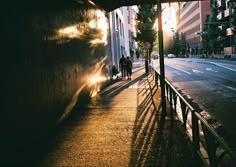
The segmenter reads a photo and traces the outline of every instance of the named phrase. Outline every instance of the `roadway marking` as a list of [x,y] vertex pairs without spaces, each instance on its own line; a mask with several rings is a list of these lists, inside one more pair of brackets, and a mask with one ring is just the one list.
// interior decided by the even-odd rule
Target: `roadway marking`
[[216,81],[211,80],[211,82],[213,82],[219,85],[221,85],[221,86],[231,90],[236,91],[236,88],[229,86],[227,86]]
[[225,87],[234,91],[236,91],[236,88],[234,88],[230,86],[225,86]]
[[211,62],[213,64],[220,67],[230,70],[236,72],[236,69],[235,69],[228,67],[227,67],[222,64]]
[[195,73],[205,73],[198,70],[194,69],[191,70]]
[[183,74],[178,71],[172,71],[177,75],[181,75]]
[[185,73],[190,74],[192,74],[190,72],[183,70],[179,68],[173,67],[169,65],[166,65],[174,69],[176,69]]
[[206,68],[207,71],[217,72],[219,71],[214,70],[211,68]]

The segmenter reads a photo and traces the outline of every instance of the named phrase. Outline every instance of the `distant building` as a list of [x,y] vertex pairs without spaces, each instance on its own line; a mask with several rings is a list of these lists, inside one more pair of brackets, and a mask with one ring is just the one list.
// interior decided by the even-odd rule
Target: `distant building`
[[232,29],[230,26],[230,23],[229,19],[231,14],[232,16],[233,8],[233,1],[231,0],[217,0],[218,6],[218,10],[219,12],[217,17],[218,21],[222,23],[219,27],[226,35],[226,36],[225,40],[223,37],[224,42],[222,42],[222,46],[224,55],[233,55],[234,53],[234,57],[235,59],[236,49],[236,34],[233,34]]
[[186,41],[188,45],[188,52],[190,53],[202,47],[202,42],[201,35],[196,35],[203,31],[204,27],[204,23],[206,19],[206,16],[210,14],[210,0],[205,0],[203,1],[194,1],[183,3],[181,3],[179,10],[179,14],[177,26],[177,31],[179,34],[182,33],[185,35]]
[[119,8],[109,13],[109,20],[110,32],[111,46],[112,64],[116,66],[118,69],[119,65],[119,60],[122,54],[125,54],[124,32],[125,18],[124,20],[123,9],[121,8]]
[[136,13],[137,15],[136,7],[132,6],[129,7],[122,7],[115,10],[109,13],[108,14],[109,19],[110,41],[110,45],[112,64],[119,68],[119,59],[121,58],[122,54],[126,57],[131,56],[130,54],[133,50],[135,56],[136,42],[135,43],[134,38],[136,35]]
[[137,33],[137,13],[138,11],[137,6],[129,6],[131,7],[127,7],[128,13],[127,17],[128,21],[128,29],[129,43],[129,47],[130,51],[129,49],[130,54],[134,54],[133,55],[129,55],[135,60],[137,59],[136,52],[138,45],[137,47],[137,42],[133,39],[136,37]]

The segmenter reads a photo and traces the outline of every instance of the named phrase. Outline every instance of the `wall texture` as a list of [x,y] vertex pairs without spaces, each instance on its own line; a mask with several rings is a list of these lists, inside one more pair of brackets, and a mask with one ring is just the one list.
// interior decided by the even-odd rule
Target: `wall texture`
[[[27,149],[24,144],[34,143],[41,139],[46,135],[72,111],[75,107],[80,108],[99,87],[100,82],[90,80],[94,76],[98,76],[104,81],[107,73],[106,64],[106,32],[99,26],[106,23],[106,18],[103,11],[99,10],[94,6],[85,2],[78,3],[59,1],[56,4],[44,2],[33,2],[24,0],[20,2],[8,1],[1,13],[1,23],[2,27],[1,40],[1,90],[1,109],[0,126],[2,135],[1,139],[1,157],[6,164],[11,161],[14,154],[20,155],[23,150]],[[24,160],[21,156],[18,156],[17,164]]]

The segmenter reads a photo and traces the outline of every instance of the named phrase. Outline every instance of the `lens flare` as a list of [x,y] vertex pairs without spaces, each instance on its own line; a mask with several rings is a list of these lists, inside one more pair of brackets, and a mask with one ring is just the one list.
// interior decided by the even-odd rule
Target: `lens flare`
[[96,9],[97,10],[91,9],[90,9],[84,17],[84,21],[69,25],[57,28],[55,31],[54,29],[55,35],[48,36],[45,40],[52,40],[56,41],[57,44],[61,44],[70,42],[72,38],[73,39],[80,39],[85,38],[90,39],[89,44],[91,47],[95,47],[98,45],[106,45],[107,43],[108,29],[108,24],[107,19],[105,15],[105,13],[100,10]]
[[100,88],[103,83],[103,82],[107,80],[107,78],[102,72],[103,68],[105,65],[105,63],[106,57],[102,58],[104,59],[101,59],[89,73],[89,75],[87,75],[86,82],[88,86],[91,90],[91,97],[94,97],[100,90]]
[[97,73],[93,75],[89,78],[89,81],[90,85],[94,85],[98,83],[102,82],[106,80],[106,77],[101,75],[102,74]]
[[58,31],[58,35],[63,37],[72,38],[80,38],[81,35],[83,35],[83,32],[78,30],[77,25],[72,25],[74,26],[70,26],[63,28],[59,29]]
[[92,19],[88,24],[91,29],[96,29],[100,32],[100,36],[96,38],[91,40],[90,43],[90,45],[94,46],[97,45],[102,44],[106,45],[107,43],[108,27],[107,19],[106,18],[103,12],[99,10],[95,10],[94,12],[96,16],[96,18]]

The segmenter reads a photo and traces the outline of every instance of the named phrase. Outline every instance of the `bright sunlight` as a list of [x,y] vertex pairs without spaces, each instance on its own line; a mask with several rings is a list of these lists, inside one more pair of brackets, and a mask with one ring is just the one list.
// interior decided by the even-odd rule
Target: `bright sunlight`
[[[176,3],[172,3],[170,4],[163,4],[162,7],[162,21],[163,31],[170,35],[171,37],[176,30],[177,20],[177,18],[176,16],[178,4]],[[156,29],[158,29],[158,20],[156,20],[154,27]]]

